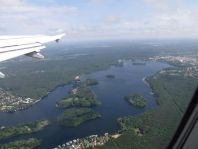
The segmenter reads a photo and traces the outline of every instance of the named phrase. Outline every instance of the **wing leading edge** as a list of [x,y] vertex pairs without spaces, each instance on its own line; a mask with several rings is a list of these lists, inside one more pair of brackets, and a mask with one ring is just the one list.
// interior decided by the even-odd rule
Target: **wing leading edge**
[[[51,36],[42,35],[28,36],[0,36],[0,62],[13,58],[23,55],[41,59],[45,57],[43,55],[39,53],[41,49],[47,48],[42,44],[54,41],[58,42],[65,34],[59,34],[61,35]],[[5,76],[4,74],[0,72],[0,78],[6,77]]]
[[61,35],[51,36],[40,35],[30,36],[0,36],[0,62],[16,57],[23,55],[25,55],[37,58],[45,58],[39,52],[41,51],[39,50],[46,48],[43,44],[46,43],[53,41],[59,42],[58,41],[66,34],[59,34]]

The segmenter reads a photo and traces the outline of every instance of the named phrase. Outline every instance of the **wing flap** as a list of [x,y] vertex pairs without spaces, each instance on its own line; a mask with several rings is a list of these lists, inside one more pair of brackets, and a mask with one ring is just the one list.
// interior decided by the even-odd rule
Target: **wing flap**
[[43,45],[39,43],[32,43],[30,44],[25,44],[21,45],[9,46],[8,47],[0,48],[0,53],[2,53],[6,52],[19,50],[31,48],[35,47],[39,47]]
[[0,53],[0,62],[3,61],[16,57],[21,56],[19,55],[23,55],[34,52],[36,51],[36,52],[40,51],[40,50],[45,48],[45,46],[40,46],[38,47],[34,47],[22,49],[13,51],[4,52]]
[[42,45],[45,43],[49,43],[48,42],[54,41],[58,42],[65,34],[59,34],[61,35],[51,36],[42,35],[26,36],[0,36],[0,62],[3,61],[16,57],[21,55],[25,55],[37,58],[44,58],[44,56],[39,53],[40,50],[45,48],[46,47]]

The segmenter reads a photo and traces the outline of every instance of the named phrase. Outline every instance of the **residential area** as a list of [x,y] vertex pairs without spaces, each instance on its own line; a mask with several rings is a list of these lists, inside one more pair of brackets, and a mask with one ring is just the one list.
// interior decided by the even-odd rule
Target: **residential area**
[[13,95],[12,93],[4,90],[0,88],[0,111],[5,112],[16,112],[16,111],[25,109],[29,107],[35,103],[38,102],[33,99],[29,98],[25,98]]
[[115,138],[115,136],[118,137],[121,135],[110,135],[107,133],[103,134],[105,135],[100,136],[96,135],[92,135],[84,138],[79,139],[75,139],[71,141],[69,141],[64,144],[57,146],[59,147],[53,148],[56,149],[81,149],[92,148],[97,146],[101,146],[105,144],[105,143],[109,141],[110,138]]
[[[153,58],[150,58],[150,60],[160,61],[167,62],[170,64],[178,66],[180,66],[180,69],[178,70],[169,70],[171,71],[170,74],[172,75],[183,74],[184,76],[191,77],[197,77],[198,75],[198,55],[190,55],[192,56],[186,55],[188,56],[157,56]],[[164,70],[163,70],[159,73],[163,73]]]

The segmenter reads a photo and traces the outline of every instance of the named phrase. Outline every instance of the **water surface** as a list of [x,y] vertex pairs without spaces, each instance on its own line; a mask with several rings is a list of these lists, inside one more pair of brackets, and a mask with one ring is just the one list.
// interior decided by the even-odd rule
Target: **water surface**
[[[38,103],[32,107],[26,110],[13,113],[0,113],[0,125],[14,125],[33,121],[44,118],[50,120],[50,125],[45,129],[39,132],[29,135],[25,135],[4,140],[0,141],[0,143],[5,143],[5,142],[20,138],[35,137],[42,139],[43,141],[42,145],[38,148],[49,148],[56,147],[57,145],[65,143],[66,141],[94,134],[103,134],[107,132],[109,133],[117,131],[118,127],[116,121],[118,117],[133,115],[143,112],[156,106],[154,98],[151,94],[151,89],[141,80],[147,76],[152,75],[163,68],[168,67],[168,65],[160,62],[147,61],[145,65],[133,65],[131,61],[124,61],[124,65],[121,67],[116,66],[112,66],[108,69],[103,71],[99,71],[86,75],[81,75],[82,81],[88,78],[97,79],[99,82],[99,84],[91,87],[96,94],[98,99],[102,104],[93,108],[95,110],[101,113],[102,118],[87,122],[75,128],[70,128],[62,127],[57,125],[56,118],[63,110],[55,107],[55,102],[68,95],[67,94],[72,85],[64,85],[58,87],[52,91]],[[144,108],[137,108],[128,104],[123,98],[130,93],[138,93],[144,96],[147,101],[147,106]],[[115,76],[115,78],[108,78],[105,76],[110,74]]]

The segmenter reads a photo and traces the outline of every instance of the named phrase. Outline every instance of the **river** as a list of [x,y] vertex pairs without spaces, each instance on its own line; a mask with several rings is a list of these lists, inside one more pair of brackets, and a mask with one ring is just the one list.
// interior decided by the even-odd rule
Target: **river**
[[[101,113],[102,117],[93,121],[89,121],[75,128],[68,128],[60,126],[56,123],[56,118],[63,110],[55,107],[55,102],[68,95],[67,94],[72,85],[67,84],[65,85],[59,86],[52,91],[46,96],[42,100],[32,107],[26,110],[13,113],[4,113],[0,112],[0,125],[14,125],[33,121],[44,118],[50,120],[50,125],[45,129],[39,132],[28,135],[26,135],[15,137],[9,139],[1,140],[0,143],[4,143],[8,141],[11,141],[17,138],[18,139],[30,137],[35,137],[43,140],[42,145],[38,148],[51,148],[70,140],[87,136],[94,134],[103,134],[107,132],[110,133],[117,131],[118,127],[116,121],[118,117],[130,115],[134,115],[155,107],[156,105],[154,98],[151,93],[151,89],[143,82],[143,78],[147,76],[152,75],[158,71],[169,66],[169,65],[164,63],[151,61],[146,61],[144,65],[134,65],[130,60],[124,62],[122,67],[118,66],[111,66],[108,70],[99,71],[89,74],[81,76],[82,80],[89,78],[98,80],[99,84],[91,87],[96,94],[98,99],[102,104],[93,108],[95,110]],[[130,105],[123,98],[130,93],[138,93],[144,96],[147,101],[147,106],[144,108],[137,108]],[[110,74],[115,76],[115,78],[108,78],[105,76]]]

